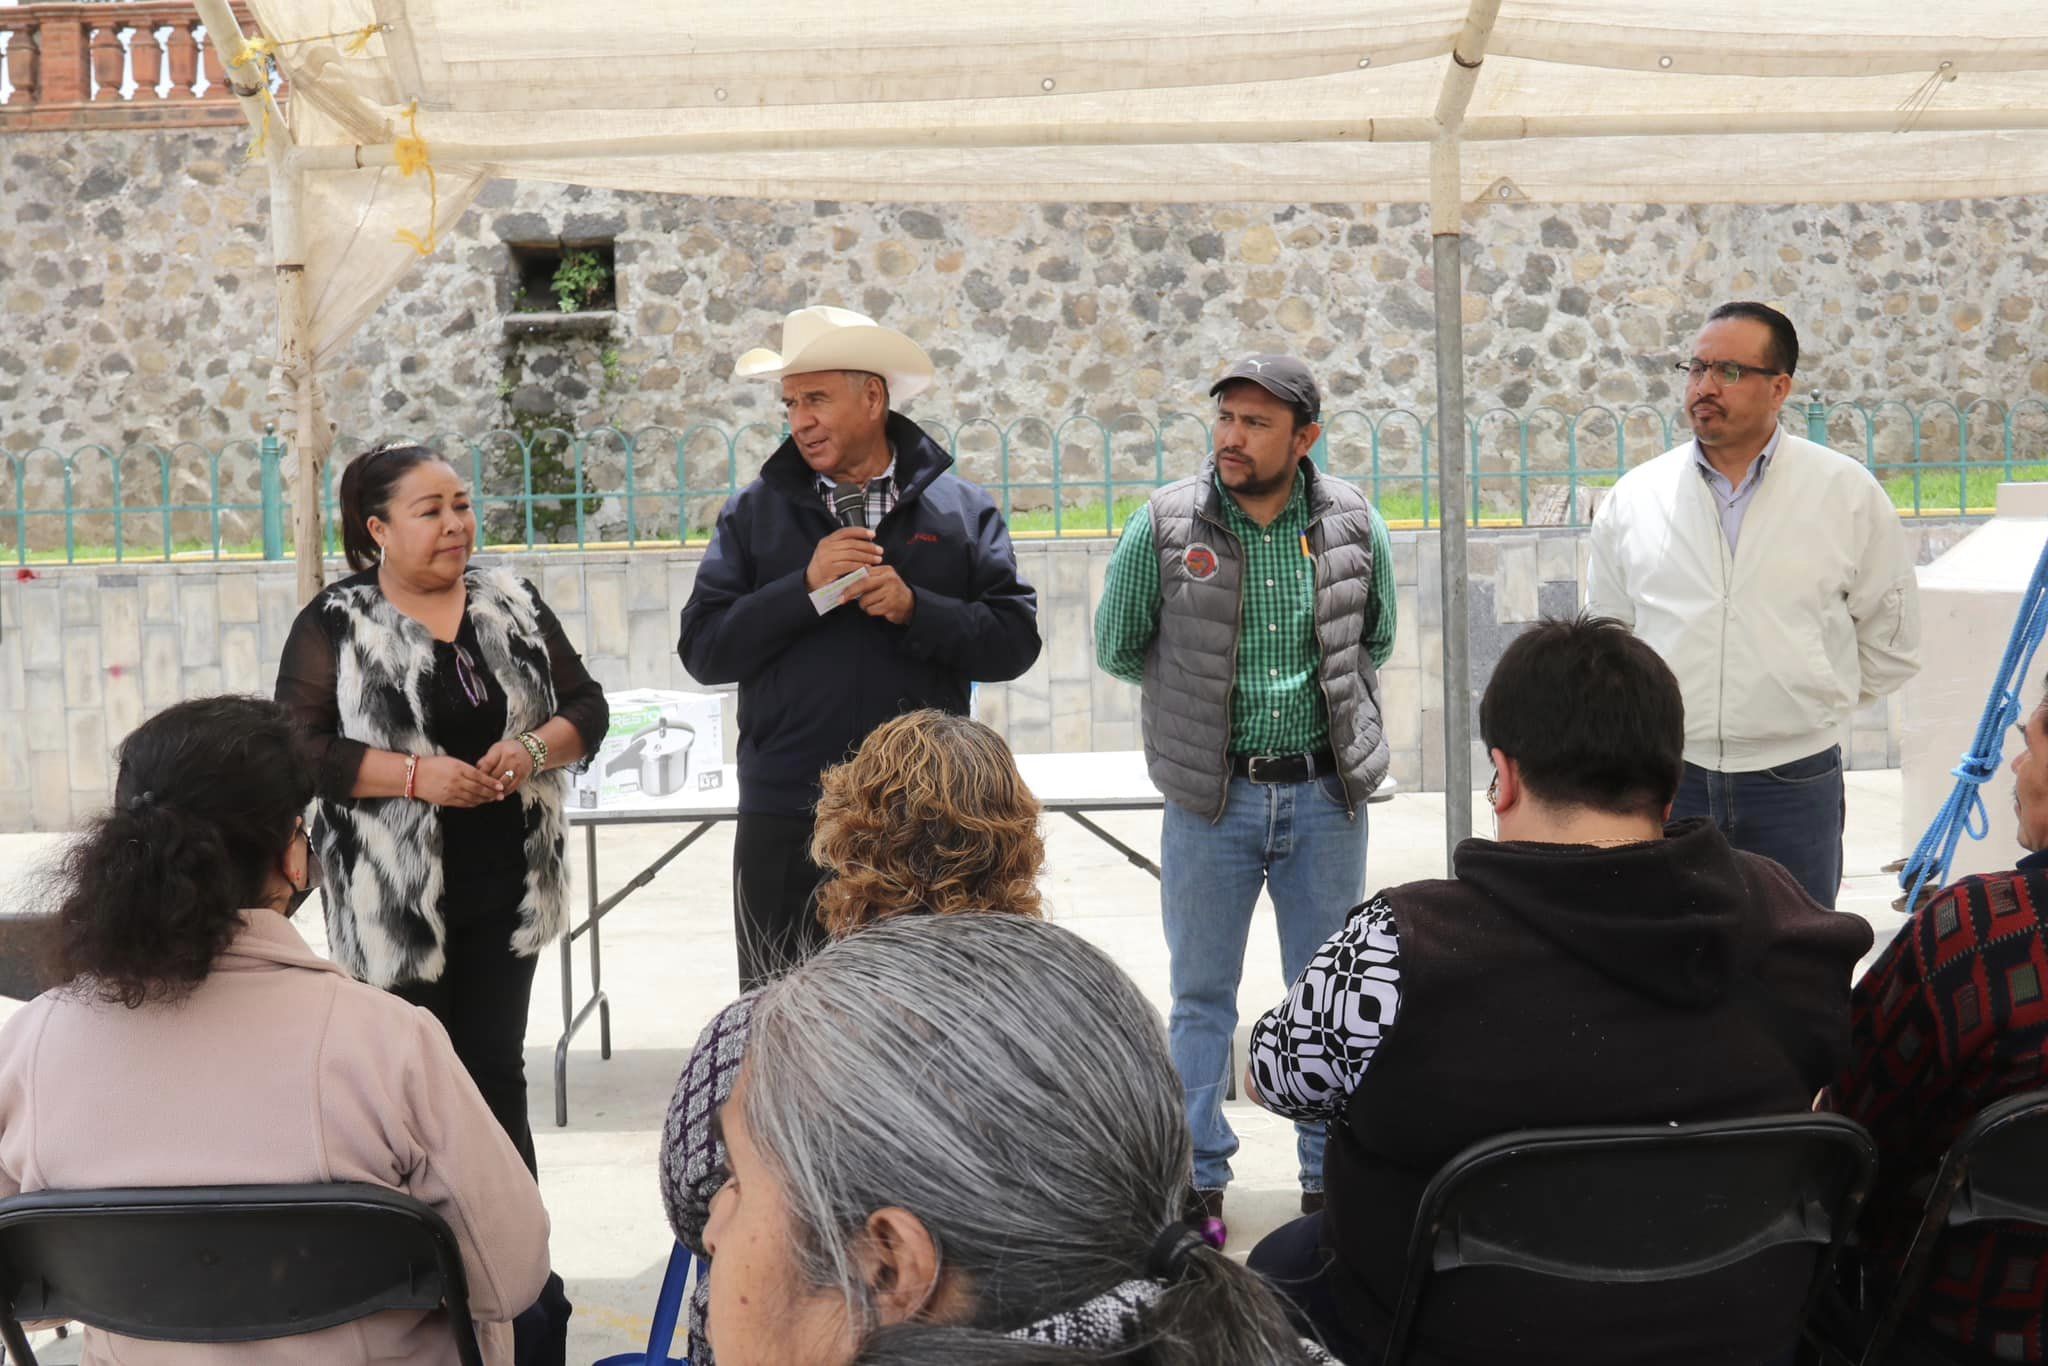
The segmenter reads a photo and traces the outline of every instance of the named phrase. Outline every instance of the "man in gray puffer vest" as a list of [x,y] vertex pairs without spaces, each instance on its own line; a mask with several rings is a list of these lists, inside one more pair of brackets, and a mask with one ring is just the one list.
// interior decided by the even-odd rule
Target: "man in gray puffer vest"
[[[1197,476],[1166,485],[1130,517],[1112,559],[1096,621],[1097,662],[1114,677],[1141,684],[1144,744],[1151,778],[1166,797],[1161,859],[1163,917],[1171,964],[1170,1046],[1184,1086],[1194,1143],[1196,1197],[1188,1214],[1220,1244],[1223,1193],[1238,1143],[1222,1111],[1246,940],[1262,886],[1275,905],[1284,975],[1292,982],[1362,897],[1367,839],[1365,804],[1388,769],[1376,673],[1393,648],[1396,602],[1386,529],[1362,492],[1316,469],[1309,455],[1320,435],[1320,393],[1306,365],[1291,356],[1259,355],[1240,362],[1210,388],[1217,401],[1212,457]],[[1322,1207],[1324,1128],[1305,1124],[1297,1130],[1303,1210]]]

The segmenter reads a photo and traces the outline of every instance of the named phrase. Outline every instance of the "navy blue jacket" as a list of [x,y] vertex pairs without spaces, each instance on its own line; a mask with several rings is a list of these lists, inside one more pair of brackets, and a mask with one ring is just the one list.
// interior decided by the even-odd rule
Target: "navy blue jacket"
[[845,758],[877,725],[905,711],[929,706],[964,715],[972,681],[1005,681],[1025,673],[1040,653],[1035,592],[1020,579],[1007,527],[986,492],[949,472],[953,459],[912,421],[891,412],[886,433],[896,453],[897,506],[874,529],[885,559],[912,588],[916,602],[910,620],[900,627],[847,603],[820,618],[809,599],[804,577],[816,544],[837,529],[793,440],[786,440],[722,512],[681,619],[678,654],[699,684],[739,684],[740,810],[750,813],[808,815],[815,805],[821,769]]

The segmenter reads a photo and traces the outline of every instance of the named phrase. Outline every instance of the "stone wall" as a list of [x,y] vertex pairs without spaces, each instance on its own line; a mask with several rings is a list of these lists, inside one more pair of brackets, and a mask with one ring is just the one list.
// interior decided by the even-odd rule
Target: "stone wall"
[[[772,386],[730,380],[734,356],[771,339],[783,311],[814,302],[852,306],[912,333],[932,352],[943,378],[910,415],[941,424],[1200,412],[1207,381],[1231,355],[1253,349],[1298,350],[1318,367],[1333,408],[1432,410],[1431,304],[1426,213],[1417,206],[866,205],[687,198],[502,182],[491,185],[438,252],[407,275],[327,377],[344,452],[382,434],[478,433],[518,425],[768,424],[739,459],[757,462],[780,419]],[[2021,200],[1809,207],[1490,207],[1472,218],[1464,309],[1471,411],[1641,403],[1671,413],[1679,395],[1670,366],[1708,306],[1731,296],[1761,296],[1786,306],[1807,338],[1799,388],[1839,400],[2021,399],[2048,395],[2048,363],[2031,344],[2048,304],[2048,207]],[[269,396],[273,319],[263,170],[245,160],[242,131],[0,134],[0,449],[250,441],[280,408]],[[515,304],[509,243],[615,242],[619,308],[593,332],[566,335],[505,324]],[[1014,432],[1018,478],[1047,479],[1051,426],[1026,423]],[[254,501],[255,463],[243,445],[224,462],[223,497]],[[188,450],[176,460],[177,502],[206,496],[206,463]],[[999,472],[985,425],[963,440],[971,475],[992,482]],[[54,460],[32,462],[30,505],[61,506]],[[1150,445],[1118,445],[1117,478],[1150,477]],[[694,447],[692,484],[723,479],[725,449]],[[1389,468],[1420,474],[1411,428],[1393,429]],[[1068,450],[1062,480],[1100,482],[1101,455]],[[81,472],[78,498],[104,503],[108,476],[97,462]],[[1561,462],[1563,436],[1553,425],[1537,435],[1532,461]],[[1193,459],[1201,435],[1186,424],[1168,431],[1177,462]],[[1354,423],[1334,460],[1348,474],[1364,463]],[[1596,423],[1582,459],[1612,463],[1612,440]],[[1511,459],[1513,441],[1489,427],[1489,459]],[[1647,455],[1655,442],[1638,429],[1628,454]],[[1502,479],[1485,491],[1497,503],[1515,491]]]
[[[146,717],[180,699],[223,692],[268,692],[295,609],[293,571],[288,562],[67,567],[0,578],[0,830],[70,828],[106,803],[112,779],[111,754],[121,737]],[[979,712],[1021,752],[1123,750],[1140,744],[1136,690],[1094,668],[1092,623],[1113,543],[1107,540],[1021,541],[1019,567],[1039,592],[1043,653],[1027,676],[980,690]],[[598,679],[609,689],[637,686],[695,688],[673,653],[678,615],[690,591],[699,554],[539,553],[507,560],[537,584]],[[1407,788],[1441,789],[1443,717],[1439,550],[1435,533],[1393,534],[1399,618],[1395,652],[1380,680],[1395,775]],[[1475,702],[1508,640],[1538,616],[1571,610],[1582,598],[1584,534],[1563,529],[1540,532],[1475,532],[1470,539],[1471,696]],[[1898,708],[1888,701],[1859,714],[1846,744],[1854,767],[1892,767],[1898,760]],[[1929,562],[1969,531],[1966,522],[1907,524],[1919,563]],[[1474,773],[1487,773],[1483,754],[1475,754]]]

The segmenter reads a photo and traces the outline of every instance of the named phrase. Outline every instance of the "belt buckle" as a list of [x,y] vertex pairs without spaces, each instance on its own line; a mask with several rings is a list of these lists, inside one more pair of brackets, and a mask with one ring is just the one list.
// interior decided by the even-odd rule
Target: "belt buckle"
[[1256,784],[1270,784],[1281,780],[1262,776],[1263,766],[1278,762],[1287,756],[1263,755],[1265,756],[1247,756],[1247,779]]

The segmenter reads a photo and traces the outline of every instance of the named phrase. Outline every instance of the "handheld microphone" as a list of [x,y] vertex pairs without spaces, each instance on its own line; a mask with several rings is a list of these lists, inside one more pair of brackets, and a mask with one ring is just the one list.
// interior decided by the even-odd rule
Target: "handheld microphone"
[[866,527],[866,491],[864,485],[856,483],[835,483],[831,497],[832,510],[841,527]]

